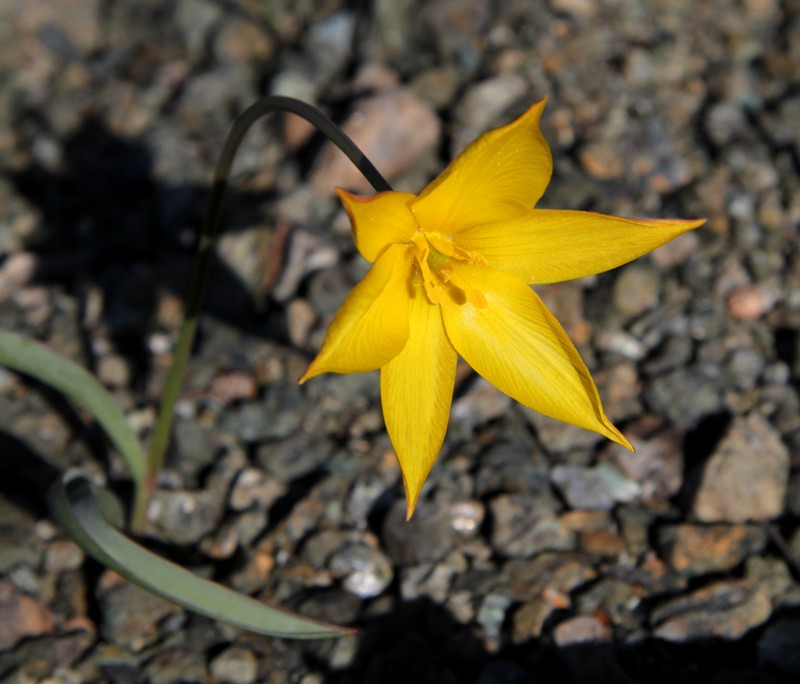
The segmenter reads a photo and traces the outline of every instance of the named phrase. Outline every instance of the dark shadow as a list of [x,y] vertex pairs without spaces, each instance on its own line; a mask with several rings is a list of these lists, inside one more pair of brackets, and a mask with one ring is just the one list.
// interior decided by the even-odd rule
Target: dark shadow
[[718,413],[705,416],[695,427],[687,431],[683,440],[684,463],[683,468],[683,485],[677,497],[677,501],[684,510],[690,510],[700,484],[704,468],[708,459],[724,436],[731,425],[732,417],[726,410]]
[[[197,239],[207,206],[209,187],[198,185],[172,185],[158,182],[154,175],[154,155],[142,140],[117,136],[98,115],[89,115],[62,143],[63,159],[57,173],[35,162],[8,175],[16,192],[37,208],[42,220],[27,241],[27,248],[41,258],[35,278],[38,282],[57,283],[79,298],[90,285],[103,292],[102,324],[109,332],[116,346],[131,361],[135,377],[145,377],[149,355],[144,347],[147,332],[152,328],[159,292],[168,290],[183,298],[186,292]],[[212,270],[212,285],[203,311],[235,327],[264,336],[273,334],[264,323],[264,309],[236,274],[217,261]],[[266,222],[265,203],[274,197],[270,188],[262,191],[238,191],[233,183],[226,201],[224,231],[236,231]],[[18,114],[15,123],[21,139],[32,138],[42,125],[43,116],[30,111]]]
[[[390,612],[366,621],[361,625],[358,653],[350,666],[340,672],[330,672],[324,684],[461,684],[675,684],[735,684],[749,682],[776,684],[797,680],[759,664],[758,644],[764,629],[756,629],[737,640],[707,639],[675,643],[646,637],[628,644],[586,643],[558,647],[550,635],[489,652],[468,626],[460,624],[442,607],[426,599],[400,604]],[[510,641],[506,624],[504,641]]]
[[781,327],[775,330],[774,337],[775,350],[778,358],[785,363],[790,369],[792,380],[798,385],[800,385],[800,373],[797,372],[800,350],[800,330],[794,329],[787,327]]
[[48,515],[46,496],[48,488],[61,475],[61,470],[34,449],[25,441],[0,429],[0,493],[19,507],[40,518]]

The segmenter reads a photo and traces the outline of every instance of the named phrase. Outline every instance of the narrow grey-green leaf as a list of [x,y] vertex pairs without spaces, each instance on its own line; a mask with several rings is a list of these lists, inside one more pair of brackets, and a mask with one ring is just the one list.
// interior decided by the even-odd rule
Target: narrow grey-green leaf
[[24,373],[59,391],[90,413],[104,429],[125,460],[137,488],[142,486],[145,476],[146,462],[138,440],[130,428],[124,415],[105,388],[86,370],[39,343],[8,331],[0,331],[0,364]]
[[197,576],[187,570],[160,557],[133,542],[108,523],[102,512],[114,508],[110,501],[99,502],[96,495],[110,493],[96,490],[83,475],[67,473],[52,486],[49,499],[54,517],[89,555],[134,583],[165,599],[198,613],[252,631],[272,636],[305,639],[339,637],[353,632],[349,629],[312,620],[264,605],[252,598]]

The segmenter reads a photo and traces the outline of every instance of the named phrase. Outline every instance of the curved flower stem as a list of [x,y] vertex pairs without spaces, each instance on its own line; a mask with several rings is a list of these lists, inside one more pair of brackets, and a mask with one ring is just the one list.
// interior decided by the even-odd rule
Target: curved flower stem
[[247,132],[258,119],[274,111],[286,111],[306,119],[340,148],[356,166],[378,192],[393,190],[390,185],[355,144],[342,130],[317,108],[297,99],[281,96],[268,96],[253,104],[237,117],[227,137],[215,171],[208,210],[199,240],[197,256],[194,263],[181,326],[172,364],[165,385],[154,433],[147,456],[145,484],[136,489],[131,524],[134,531],[140,531],[144,522],[147,504],[155,485],[155,480],[163,466],[171,432],[175,407],[197,329],[200,308],[205,292],[215,244],[221,230],[223,201],[234,158]]

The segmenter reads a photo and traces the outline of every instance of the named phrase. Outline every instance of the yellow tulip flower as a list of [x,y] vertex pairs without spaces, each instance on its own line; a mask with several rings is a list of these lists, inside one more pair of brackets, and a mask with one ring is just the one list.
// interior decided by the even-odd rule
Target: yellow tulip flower
[[632,450],[632,446],[605,415],[594,380],[561,326],[529,285],[559,282],[602,272],[629,262],[704,222],[700,220],[662,220],[621,218],[589,212],[533,208],[545,190],[552,173],[551,153],[538,125],[546,99],[541,100],[513,122],[479,136],[419,195],[400,192],[384,192],[361,198],[340,189],[339,195],[350,217],[357,249],[373,266],[345,300],[331,322],[322,349],[301,378],[300,383],[325,372],[350,373],[380,369],[381,398],[386,427],[400,464],[405,486],[408,518],[412,515],[422,487],[443,443],[451,406],[458,354],[481,376],[521,404],[549,416],[596,432]]

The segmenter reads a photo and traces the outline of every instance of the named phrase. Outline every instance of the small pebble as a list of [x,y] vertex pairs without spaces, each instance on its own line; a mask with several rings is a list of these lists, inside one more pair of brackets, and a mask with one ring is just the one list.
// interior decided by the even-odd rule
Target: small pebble
[[736,419],[705,465],[692,508],[693,515],[699,520],[706,522],[746,522],[752,520],[769,520],[782,512],[788,484],[789,468],[789,453],[776,430],[759,414],[754,413],[748,416]]
[[221,682],[232,684],[251,684],[256,681],[258,673],[258,661],[254,653],[249,649],[237,646],[231,646],[212,659],[209,665],[210,674]]

